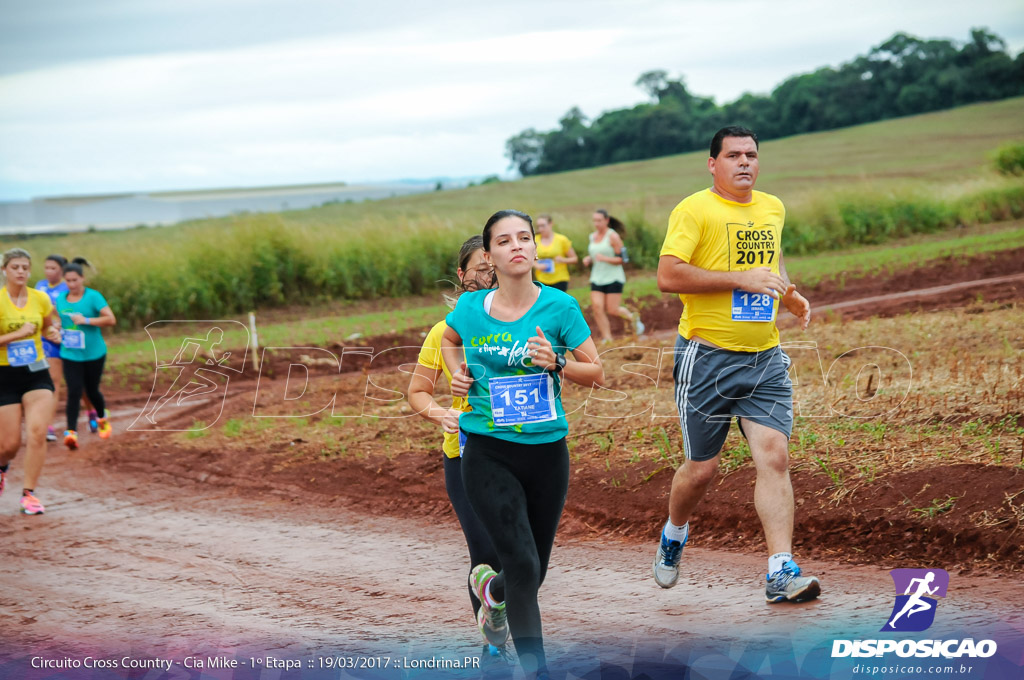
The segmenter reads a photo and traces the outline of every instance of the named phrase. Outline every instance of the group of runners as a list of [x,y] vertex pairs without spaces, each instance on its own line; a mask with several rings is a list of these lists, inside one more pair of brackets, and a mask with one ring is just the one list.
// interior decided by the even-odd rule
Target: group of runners
[[[408,391],[411,408],[443,429],[444,482],[469,547],[468,590],[477,626],[491,655],[508,657],[507,643],[511,639],[526,677],[548,676],[538,599],[566,498],[569,478],[568,426],[560,399],[564,379],[587,387],[602,385],[605,372],[594,340],[577,301],[567,293],[568,268],[578,258],[567,238],[553,232],[551,216],[532,217],[518,210],[502,210],[489,217],[481,233],[464,242],[456,271],[463,291],[451,312],[428,332]],[[727,432],[735,416],[749,444],[757,472],[755,506],[764,530],[769,555],[765,583],[766,602],[809,600],[821,594],[818,578],[802,574],[792,555],[794,501],[788,468],[788,442],[792,428],[792,385],[775,321],[781,304],[807,328],[811,307],[787,277],[780,244],[786,211],[778,198],[753,189],[759,171],[758,140],[752,130],[727,126],[713,136],[708,164],[713,186],[685,198],[672,212],[658,267],[659,289],[679,295],[683,303],[673,372],[685,459],[673,478],[668,515],[652,564],[653,579],[662,589],[676,586],[691,516],[714,478]],[[602,210],[595,212],[586,265],[592,266],[591,298],[602,341],[609,338],[607,313],[617,313],[629,320],[639,317],[620,307],[625,253],[615,219]],[[450,383],[452,406],[439,405],[433,391],[442,374]]]
[[[621,305],[621,301],[626,281],[624,264],[628,262],[628,253],[623,241],[626,229],[624,224],[605,210],[599,209],[592,214],[593,229],[588,239],[588,254],[581,260],[584,266],[590,268],[591,309],[603,344],[613,340],[609,319],[609,315],[623,319],[629,330],[641,336],[646,329],[638,314]],[[534,265],[536,281],[566,292],[570,278],[569,265],[578,263],[579,259],[569,238],[553,231],[553,219],[547,214],[540,214],[536,220],[536,258]]]
[[[538,595],[546,574],[569,483],[568,426],[560,395],[565,379],[588,388],[604,384],[600,353],[578,302],[568,294],[569,266],[579,260],[568,238],[554,232],[550,215],[533,218],[517,209],[492,214],[481,231],[461,245],[456,272],[462,289],[449,314],[428,332],[407,394],[413,410],[443,429],[444,482],[469,548],[467,587],[476,623],[491,655],[509,657],[510,638],[527,677],[548,675]],[[788,469],[788,442],[793,425],[792,386],[775,322],[781,305],[808,327],[811,306],[788,279],[780,241],[786,212],[780,199],[753,189],[759,170],[757,135],[742,127],[727,127],[713,136],[708,163],[713,185],[686,198],[672,211],[658,266],[658,288],[682,299],[673,374],[685,459],[673,477],[667,517],[652,565],[653,580],[665,589],[676,585],[693,514],[716,474],[723,445],[734,416],[748,442],[756,469],[755,504],[769,553],[764,592],[768,602],[807,600],[820,595],[819,579],[802,574],[793,557],[794,496]],[[3,254],[0,296],[0,493],[21,440],[22,420],[28,436],[21,511],[39,515],[44,509],[34,493],[43,464],[61,376],[67,385],[65,445],[74,449],[83,391],[95,413],[97,435],[106,438],[111,430],[100,385],[106,353],[101,329],[117,322],[102,294],[84,286],[84,260],[50,255],[37,290],[28,286],[32,256],[18,247]],[[583,264],[591,268],[591,303],[602,342],[611,339],[608,314],[620,316],[642,333],[638,315],[621,307],[626,257],[620,221],[598,209]],[[433,394],[442,374],[450,384],[452,405],[442,407]]]
[[45,277],[33,288],[28,285],[32,266],[31,253],[19,247],[5,252],[0,263],[0,494],[5,489],[9,467],[21,446],[23,421],[27,438],[22,496],[20,500],[21,512],[30,515],[44,514],[44,507],[34,493],[45,461],[47,442],[58,440],[52,425],[55,418],[61,380],[67,385],[66,408],[67,427],[62,442],[70,449],[78,449],[78,426],[81,402],[85,396],[91,430],[101,438],[109,438],[112,429],[100,386],[107,351],[101,328],[115,326],[116,318],[101,293],[85,286],[85,271],[90,265],[83,257],[69,261],[61,255],[49,255],[44,262]]

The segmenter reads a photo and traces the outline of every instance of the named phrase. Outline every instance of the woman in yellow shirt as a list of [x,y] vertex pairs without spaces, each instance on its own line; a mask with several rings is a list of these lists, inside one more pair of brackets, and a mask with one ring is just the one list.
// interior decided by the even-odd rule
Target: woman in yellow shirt
[[47,426],[53,411],[54,387],[42,345],[43,336],[57,343],[60,337],[54,319],[54,308],[48,295],[27,285],[31,269],[31,258],[28,252],[18,247],[4,253],[0,267],[0,386],[0,493],[4,489],[8,467],[21,445],[21,426],[23,415],[28,437],[23,489],[20,503],[22,512],[31,515],[42,514],[45,509],[33,494],[44,463],[47,444]]
[[[459,430],[459,415],[470,410],[468,398],[453,398],[451,408],[441,407],[434,398],[434,388],[443,374],[450,384],[452,374],[441,355],[441,340],[447,323],[442,319],[429,332],[422,347],[408,390],[408,400],[413,409],[421,416],[444,430],[443,456],[446,490],[461,526],[469,549],[470,562],[466,572],[474,565],[492,560],[500,563],[486,530],[470,506],[462,480],[461,467],[461,449],[464,442]],[[457,273],[460,284],[459,293],[491,288],[494,280],[493,270],[485,262],[482,236],[476,235],[467,240],[460,249]],[[486,643],[494,646],[490,653],[497,655],[502,652],[497,647],[503,647],[508,633],[507,627],[499,634],[485,628],[480,618],[480,602],[470,588],[470,598],[478,628],[483,632]],[[448,299],[449,304],[454,307],[454,299]]]
[[542,214],[537,217],[535,224],[538,234],[537,243],[537,259],[534,266],[536,279],[546,285],[551,286],[567,292],[570,277],[568,265],[578,263],[578,257],[573,248],[571,241],[565,235],[554,233],[552,217],[547,214]]

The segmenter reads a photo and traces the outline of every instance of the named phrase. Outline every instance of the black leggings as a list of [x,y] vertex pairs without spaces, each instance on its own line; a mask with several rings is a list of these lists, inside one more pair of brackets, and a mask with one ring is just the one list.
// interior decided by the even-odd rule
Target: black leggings
[[474,510],[486,529],[504,568],[491,583],[491,594],[498,600],[505,600],[509,627],[519,656],[535,655],[538,668],[546,667],[537,592],[545,577],[556,532],[567,494],[569,474],[568,450],[564,439],[544,444],[520,444],[485,436],[468,434],[463,457],[462,470],[466,493]]
[[480,604],[468,583],[468,575],[474,566],[482,563],[491,565],[496,571],[501,569],[500,561],[484,526],[473,510],[467,497],[462,477],[462,458],[452,458],[444,455],[444,470],[446,490],[463,532],[469,551],[470,565],[464,580],[468,589],[475,620]]
[[101,418],[105,413],[105,404],[103,396],[99,389],[100,382],[104,368],[106,355],[98,359],[90,361],[83,361],[63,360],[63,373],[67,388],[66,416],[67,420],[67,429],[76,431],[83,388],[94,408]]

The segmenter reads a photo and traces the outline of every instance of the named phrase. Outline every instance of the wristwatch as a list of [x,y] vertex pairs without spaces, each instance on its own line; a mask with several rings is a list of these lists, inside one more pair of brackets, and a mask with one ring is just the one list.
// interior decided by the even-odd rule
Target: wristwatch
[[555,365],[548,369],[554,373],[559,373],[563,370],[566,365],[567,361],[564,355],[556,354],[555,357]]

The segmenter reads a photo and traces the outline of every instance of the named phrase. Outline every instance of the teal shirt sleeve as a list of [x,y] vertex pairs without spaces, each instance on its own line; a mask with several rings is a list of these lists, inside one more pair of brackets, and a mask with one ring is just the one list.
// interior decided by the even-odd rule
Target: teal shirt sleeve
[[589,327],[586,322],[578,302],[572,297],[567,295],[570,305],[563,317],[562,335],[565,340],[567,348],[576,349],[592,335]]
[[490,291],[476,291],[472,292],[463,293],[459,298],[454,309],[446,317],[446,324],[462,337],[464,344],[467,340],[466,334],[471,332],[472,325],[471,321],[467,317],[470,308],[479,295],[484,294]]
[[94,318],[100,315],[101,310],[109,306],[109,305],[102,293],[93,289],[87,289],[91,297],[91,302],[95,310],[94,314],[90,314],[89,316]]
[[66,298],[66,292],[61,292],[53,302],[55,310],[56,310],[60,318],[61,326],[65,328],[69,326],[70,320],[66,314],[62,311],[70,308]]

